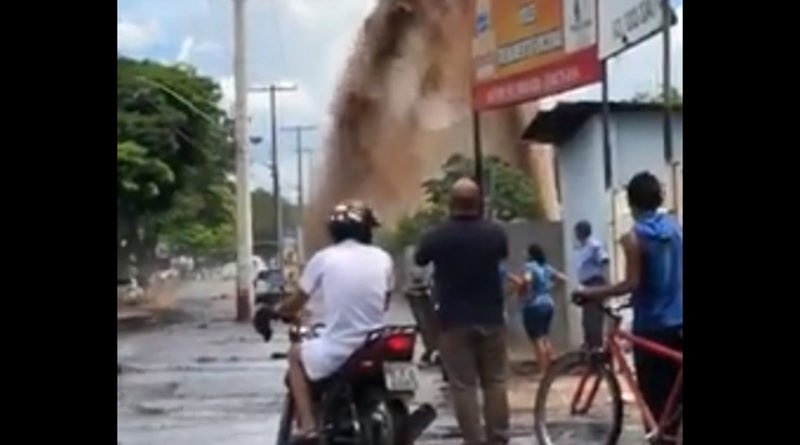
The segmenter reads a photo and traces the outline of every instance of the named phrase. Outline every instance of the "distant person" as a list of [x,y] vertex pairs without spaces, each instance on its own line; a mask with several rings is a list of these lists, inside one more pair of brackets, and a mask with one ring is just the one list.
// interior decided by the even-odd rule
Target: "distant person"
[[538,244],[531,244],[528,248],[528,258],[524,266],[522,302],[522,308],[523,322],[526,332],[533,344],[536,358],[541,372],[546,373],[552,361],[553,355],[552,343],[549,338],[550,327],[554,312],[554,303],[552,292],[556,280],[565,283],[569,280],[566,275],[552,267],[548,262],[543,250]]
[[[658,210],[663,201],[663,194],[659,180],[649,172],[643,172],[634,176],[627,185],[627,196],[634,220],[633,228],[621,238],[626,264],[626,278],[617,284],[579,289],[572,294],[576,302],[599,302],[607,298],[632,294],[634,334],[682,352],[683,339],[682,282],[683,255],[683,242],[682,231],[673,217]],[[651,354],[634,345],[634,359],[638,382],[645,400],[656,419],[660,418],[679,370],[678,364]]]
[[[576,271],[578,280],[581,285],[586,287],[606,285],[608,281],[609,270],[609,256],[601,241],[592,235],[592,225],[584,220],[577,223],[574,228],[574,232],[576,241],[575,256],[577,260]],[[604,315],[598,302],[584,305],[582,312],[582,325],[584,336],[584,346],[591,349],[600,348],[603,344],[603,337]]]
[[[473,180],[462,178],[452,188],[450,199],[450,218],[424,236],[416,252],[415,261],[419,266],[434,264],[434,291],[439,305],[437,313],[440,324],[439,342],[441,358],[448,376],[457,419],[465,445],[505,445],[509,439],[509,411],[507,390],[508,362],[503,289],[500,268],[508,253],[507,238],[500,225],[481,219],[481,192]],[[478,400],[478,383],[483,393],[483,416],[485,431],[481,424],[481,411]]]

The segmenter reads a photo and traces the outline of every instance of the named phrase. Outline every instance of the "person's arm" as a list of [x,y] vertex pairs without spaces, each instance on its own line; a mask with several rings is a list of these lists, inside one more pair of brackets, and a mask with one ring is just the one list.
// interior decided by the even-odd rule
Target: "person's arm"
[[508,249],[508,238],[505,232],[502,227],[497,226],[500,234],[500,238],[499,255],[501,260],[507,260],[509,252]]
[[622,237],[621,243],[625,257],[626,267],[626,272],[625,279],[617,284],[580,289],[572,293],[576,300],[599,300],[629,294],[639,287],[641,276],[641,249],[635,234],[631,232]]
[[553,276],[554,278],[566,285],[569,281],[569,277],[567,275],[551,266],[550,267],[550,272]]
[[294,293],[278,305],[277,312],[286,317],[295,317],[305,306],[312,297],[317,298],[321,298],[319,290],[322,279],[322,263],[323,261],[321,252],[314,255],[306,265],[298,282]]
[[420,267],[424,267],[428,265],[433,259],[433,232],[429,232],[424,235],[420,241],[418,246],[415,252],[414,257],[415,264]]
[[394,270],[393,263],[390,256],[387,254],[389,264],[387,276],[387,286],[385,304],[384,309],[386,313],[389,310],[393,293],[395,290],[396,283]]

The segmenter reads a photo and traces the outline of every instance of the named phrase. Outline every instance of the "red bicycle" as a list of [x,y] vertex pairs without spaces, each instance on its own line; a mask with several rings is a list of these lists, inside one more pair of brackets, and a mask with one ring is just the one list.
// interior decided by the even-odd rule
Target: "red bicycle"
[[[651,444],[673,443],[682,444],[682,397],[683,353],[621,330],[622,317],[619,311],[627,306],[613,308],[604,306],[604,311],[614,321],[602,349],[591,351],[583,350],[570,353],[558,359],[543,378],[537,392],[535,410],[535,432],[541,445],[596,444],[617,445],[623,432],[624,406],[618,372],[632,394],[641,417],[645,439]],[[661,418],[656,420],[644,400],[633,373],[625,357],[623,346],[625,342],[641,347],[647,352],[675,362],[680,368]],[[674,429],[677,424],[677,435],[665,433]]]

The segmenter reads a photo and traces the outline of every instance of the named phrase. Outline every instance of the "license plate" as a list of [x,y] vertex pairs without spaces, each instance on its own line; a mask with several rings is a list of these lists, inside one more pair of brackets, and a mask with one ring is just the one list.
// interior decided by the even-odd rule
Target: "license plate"
[[410,363],[398,363],[384,362],[384,374],[387,390],[395,392],[415,392],[418,386],[415,366]]

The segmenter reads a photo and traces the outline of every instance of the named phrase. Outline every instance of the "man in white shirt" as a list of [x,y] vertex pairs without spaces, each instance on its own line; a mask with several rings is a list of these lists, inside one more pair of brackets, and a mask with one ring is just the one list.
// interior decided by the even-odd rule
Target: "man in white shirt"
[[[592,227],[588,221],[582,220],[575,225],[574,230],[576,242],[575,251],[577,280],[583,287],[601,286],[607,284],[609,273],[609,256],[602,242],[592,235]],[[589,348],[600,348],[603,343],[603,334],[604,314],[598,303],[583,305],[582,309],[583,313],[582,322],[585,346]]]
[[289,353],[289,381],[298,416],[298,441],[313,441],[317,436],[317,427],[313,412],[309,385],[308,381],[318,381],[335,373],[358,348],[363,345],[369,333],[383,327],[388,295],[393,285],[393,270],[391,257],[384,250],[371,245],[373,228],[379,225],[371,210],[360,202],[346,202],[335,207],[329,218],[328,227],[333,244],[317,253],[310,259],[301,276],[297,295],[283,303],[278,311],[285,315],[295,315],[306,303],[323,312],[314,316],[325,325],[318,337],[293,346]]

